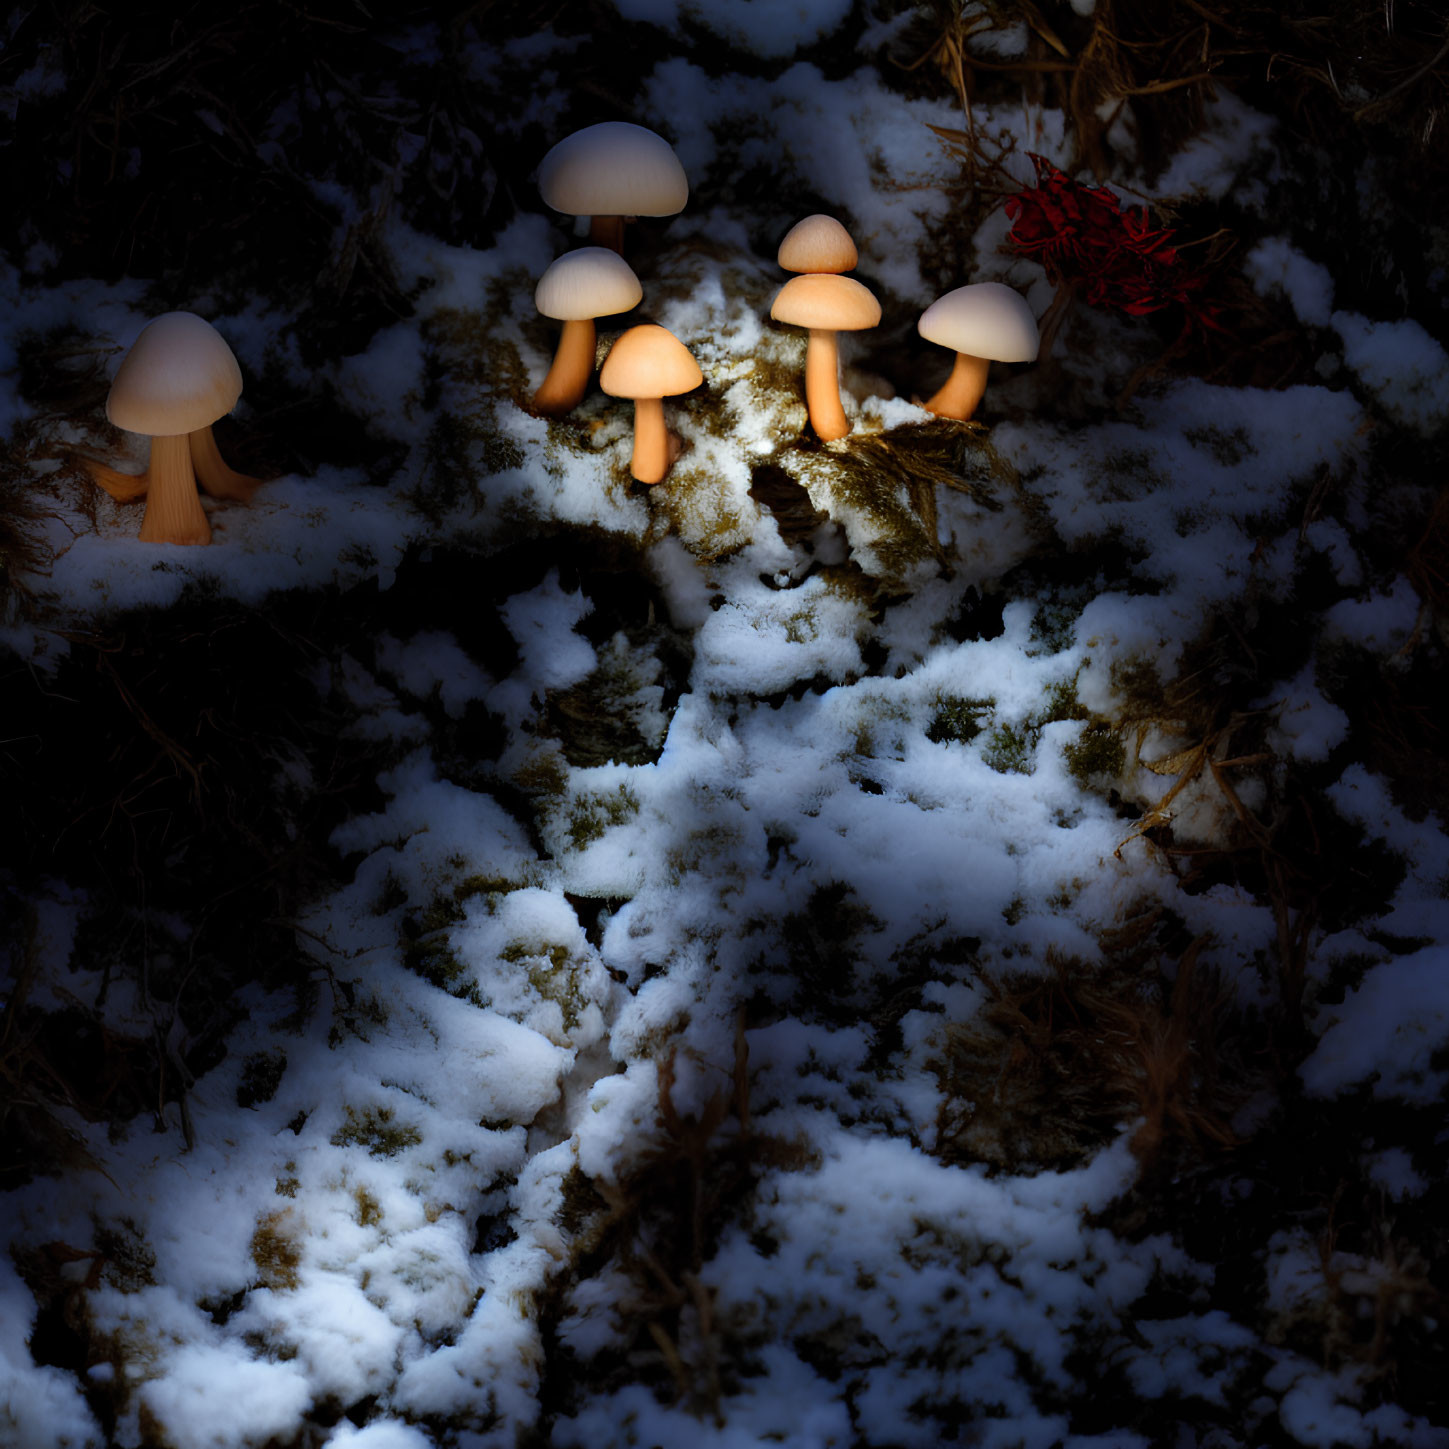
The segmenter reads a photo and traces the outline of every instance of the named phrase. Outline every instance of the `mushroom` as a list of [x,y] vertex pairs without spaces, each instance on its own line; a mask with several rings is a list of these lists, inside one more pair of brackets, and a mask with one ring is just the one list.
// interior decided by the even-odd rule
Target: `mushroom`
[[197,482],[210,496],[247,501],[261,481],[233,471],[221,458],[210,425],[232,409],[242,390],[242,377],[234,355],[222,336],[205,320],[190,312],[170,312],[155,319],[144,327],[116,373],[106,404],[107,417],[116,427],[152,437],[147,471],[139,476],[127,475],[91,459],[85,463],[95,482],[121,502],[146,496],[147,504],[139,535],[142,541],[200,545],[210,543],[211,529],[197,493]]
[[637,481],[651,485],[662,481],[678,449],[678,442],[665,427],[662,399],[692,390],[703,381],[699,366],[686,347],[671,332],[661,326],[646,324],[628,329],[613,345],[600,373],[600,387],[610,395],[635,401],[633,453],[630,472]]
[[590,242],[623,254],[623,222],[629,217],[673,215],[686,205],[690,186],[681,164],[670,145],[653,131],[630,123],[610,120],[582,129],[556,144],[544,157],[537,174],[540,193],[547,206],[566,214],[591,217]]
[[786,234],[779,247],[777,258],[778,265],[785,270],[798,273],[844,273],[854,269],[858,261],[858,254],[855,244],[842,224],[832,217],[822,214],[813,214],[800,221]]
[[840,400],[837,331],[875,327],[882,317],[879,302],[864,285],[850,278],[826,273],[811,273],[791,278],[776,296],[770,314],[774,320],[810,329],[806,358],[805,390],[810,422],[821,441],[830,441],[847,435],[851,429]]
[[547,268],[537,285],[534,298],[539,313],[564,323],[553,365],[533,398],[534,411],[547,416],[559,416],[572,410],[582,400],[594,365],[596,345],[595,318],[631,310],[642,299],[642,287],[635,273],[617,253],[604,247],[585,247],[562,255]]
[[923,405],[930,412],[964,421],[972,416],[986,390],[990,361],[1031,362],[1038,356],[1039,338],[1035,317],[1025,299],[1012,288],[996,281],[967,285],[949,292],[930,305],[918,320],[918,332],[927,340],[957,351],[954,367],[945,384]]

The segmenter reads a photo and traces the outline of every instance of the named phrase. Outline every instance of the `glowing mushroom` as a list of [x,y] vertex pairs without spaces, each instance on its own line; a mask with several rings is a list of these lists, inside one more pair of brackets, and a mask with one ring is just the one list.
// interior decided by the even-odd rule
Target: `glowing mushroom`
[[642,299],[642,286],[632,269],[614,252],[604,247],[588,247],[572,251],[556,259],[539,279],[535,294],[536,309],[543,315],[564,322],[554,362],[533,400],[534,411],[547,416],[559,416],[572,410],[583,399],[594,364],[596,345],[595,318],[628,311]]
[[557,212],[591,217],[590,242],[623,254],[623,221],[634,217],[671,215],[681,211],[688,199],[689,185],[682,166],[669,143],[652,131],[630,123],[610,121],[584,128],[556,144],[544,157],[538,172],[539,191],[545,203]]
[[879,302],[864,285],[850,278],[832,274],[809,273],[791,278],[777,295],[771,308],[772,319],[809,329],[806,359],[805,391],[810,423],[823,442],[843,437],[852,430],[840,400],[837,331],[876,327],[882,317]]
[[234,355],[220,334],[207,321],[189,312],[171,312],[155,319],[142,330],[117,372],[106,403],[107,418],[117,427],[151,437],[148,469],[141,476],[128,475],[89,459],[86,464],[96,483],[122,502],[146,496],[147,505],[139,536],[145,542],[209,544],[212,530],[197,494],[197,483],[211,496],[246,501],[261,481],[236,472],[221,459],[210,425],[232,410],[242,390],[242,377]]
[[785,270],[798,273],[843,273],[853,270],[858,261],[857,248],[844,226],[834,218],[823,214],[814,214],[797,223],[786,235],[780,245],[777,256],[778,265]]
[[1013,289],[998,282],[985,282],[956,288],[930,305],[918,320],[918,331],[924,339],[957,351],[956,361],[946,382],[925,404],[926,409],[941,416],[964,420],[970,419],[986,390],[990,361],[1031,362],[1038,356],[1039,336],[1035,317],[1026,301]]
[[692,390],[702,382],[702,374],[690,351],[670,332],[661,326],[646,324],[628,329],[613,345],[600,373],[600,387],[610,395],[635,401],[634,441],[630,474],[642,484],[661,483],[679,447],[665,426],[662,399]]

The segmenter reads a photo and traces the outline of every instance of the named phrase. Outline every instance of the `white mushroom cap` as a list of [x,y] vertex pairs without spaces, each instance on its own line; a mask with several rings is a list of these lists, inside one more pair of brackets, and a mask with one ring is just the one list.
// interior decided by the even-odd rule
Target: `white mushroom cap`
[[918,332],[928,341],[974,357],[1005,362],[1032,362],[1038,355],[1039,337],[1036,319],[1025,299],[1011,287],[996,281],[966,285],[941,296],[927,308],[918,321]]
[[539,191],[545,203],[555,211],[578,216],[668,216],[682,210],[688,199],[689,185],[682,166],[669,143],[652,131],[630,123],[613,121],[586,127],[556,144],[545,156],[538,171]]
[[657,399],[690,391],[703,381],[701,370],[689,350],[668,329],[652,324],[643,324],[625,331],[613,345],[600,373],[599,385],[610,396],[632,399]]
[[540,315],[563,321],[583,321],[626,311],[637,305],[642,298],[642,287],[634,271],[617,253],[606,247],[584,247],[564,254],[552,262],[536,285],[535,302]]
[[116,427],[148,436],[177,436],[203,429],[232,410],[242,391],[242,376],[233,352],[214,327],[196,314],[180,311],[163,314],[145,326],[116,372],[106,404],[107,417]]
[[860,330],[878,325],[881,318],[880,303],[865,286],[851,278],[829,273],[807,273],[790,279],[773,300],[770,314],[773,319],[787,324],[822,330]]
[[858,263],[857,248],[844,226],[835,218],[822,214],[815,214],[805,218],[792,227],[781,242],[777,256],[778,265],[786,270],[799,273],[843,273],[852,270]]

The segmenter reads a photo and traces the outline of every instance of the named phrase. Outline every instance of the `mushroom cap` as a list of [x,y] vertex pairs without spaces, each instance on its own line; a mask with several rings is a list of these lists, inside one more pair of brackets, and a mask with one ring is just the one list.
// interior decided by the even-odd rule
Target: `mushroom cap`
[[668,142],[654,132],[631,123],[612,121],[589,126],[561,140],[544,157],[537,174],[540,193],[548,207],[566,214],[595,216],[658,216],[676,214],[687,202],[690,187],[682,166]]
[[997,281],[966,285],[941,296],[927,308],[918,321],[918,331],[924,339],[967,355],[1003,362],[1032,362],[1038,356],[1039,336],[1036,319],[1025,299],[1014,289]]
[[655,399],[690,391],[703,381],[699,366],[687,348],[668,329],[652,324],[643,324],[626,330],[613,345],[600,372],[599,383],[602,390],[612,396],[633,399]]
[[776,296],[771,308],[771,317],[780,322],[812,329],[833,330],[858,330],[877,326],[881,318],[881,309],[878,301],[864,285],[848,277],[827,273],[808,273],[791,278]]
[[617,253],[606,247],[584,247],[564,254],[553,261],[536,284],[535,301],[538,312],[544,316],[563,321],[580,321],[627,311],[642,299],[642,287],[634,271]]
[[210,323],[190,312],[175,311],[153,319],[142,330],[118,369],[106,401],[107,420],[127,431],[153,436],[175,436],[203,429],[232,410],[244,386],[239,366],[228,344]]
[[777,256],[778,265],[788,271],[800,273],[842,273],[852,270],[858,263],[857,248],[844,226],[834,218],[823,214],[813,214],[798,222],[786,235],[780,245]]

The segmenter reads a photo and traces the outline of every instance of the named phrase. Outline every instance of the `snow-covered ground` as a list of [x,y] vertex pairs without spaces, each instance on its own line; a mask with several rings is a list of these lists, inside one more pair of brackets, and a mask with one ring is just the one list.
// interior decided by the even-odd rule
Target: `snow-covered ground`
[[[1131,203],[1202,204],[1235,193],[1248,284],[1298,326],[1319,360],[1313,377],[1272,389],[1177,375],[1118,394],[1163,344],[1147,322],[1074,306],[1044,365],[999,371],[975,424],[940,422],[914,403],[950,365],[913,327],[936,293],[966,281],[1004,280],[1044,312],[1054,290],[1038,263],[1009,253],[999,209],[959,236],[958,160],[927,128],[961,126],[955,101],[905,86],[883,51],[905,21],[840,4],[615,0],[668,53],[644,75],[631,118],[670,137],[694,189],[685,213],[631,228],[647,318],[674,331],[702,367],[704,387],[664,406],[684,450],[658,488],[630,482],[631,405],[597,391],[561,421],[528,412],[557,335],[533,310],[533,283],[571,231],[531,197],[485,249],[449,245],[393,214],[379,236],[412,309],[354,355],[307,361],[264,296],[221,310],[179,293],[227,336],[246,375],[327,388],[391,473],[334,463],[266,483],[251,504],[211,503],[212,547],[140,544],[137,509],[96,496],[64,455],[76,447],[140,468],[97,414],[42,417],[19,385],[26,338],[70,329],[126,347],[156,309],[157,287],[75,280],[38,287],[5,266],[0,422],[28,430],[46,559],[3,624],[12,670],[62,680],[83,632],[226,600],[263,615],[278,597],[425,597],[431,559],[466,557],[473,586],[377,632],[318,639],[307,679],[371,769],[371,801],[329,831],[332,876],[287,922],[304,968],[232,983],[224,1054],[120,1120],[94,1120],[34,1082],[73,1150],[0,1196],[0,1445],[145,1446],[856,1445],[1449,1444],[1444,1399],[1418,1368],[1443,1336],[1444,1097],[1449,1073],[1449,840],[1432,801],[1412,801],[1373,750],[1363,681],[1438,670],[1444,629],[1385,540],[1432,499],[1389,459],[1437,446],[1449,421],[1449,356],[1419,321],[1339,307],[1333,248],[1305,249],[1265,199],[1285,161],[1273,122],[1224,89],[1170,168],[1111,178]],[[32,936],[10,962],[28,1020],[68,1011],[184,1060],[197,920],[133,904],[150,976],[87,936],[97,886],[29,875]],[[805,428],[802,331],[769,322],[778,236],[813,209],[847,222],[884,323],[842,342],[852,436],[820,446]],[[527,63],[545,82],[499,147],[543,125],[575,44],[545,33],[471,50],[479,85]],[[1065,167],[1073,146],[1059,111],[1002,99],[977,106],[977,126],[1020,143],[1004,164],[1027,186],[1032,150]],[[277,741],[277,799],[318,794],[320,762]],[[842,29],[858,35],[853,62],[824,69],[799,53]]]

